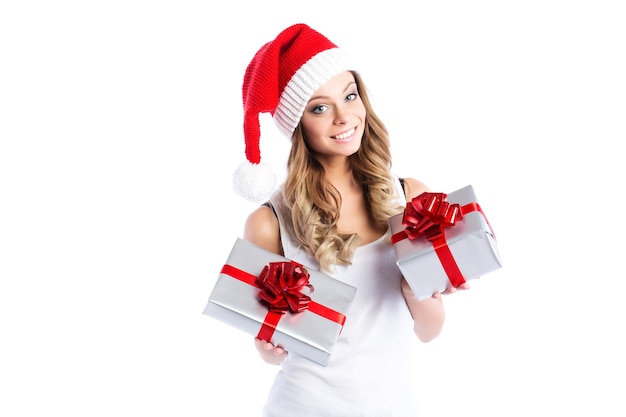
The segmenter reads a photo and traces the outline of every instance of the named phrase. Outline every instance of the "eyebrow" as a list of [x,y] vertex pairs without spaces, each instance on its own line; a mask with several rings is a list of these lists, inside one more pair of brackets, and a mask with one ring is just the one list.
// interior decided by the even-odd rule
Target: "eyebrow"
[[[327,99],[331,98],[329,96],[319,95],[318,96],[314,96],[309,99],[309,102],[319,99]],[[344,88],[343,92],[345,92],[349,90],[353,85],[357,85],[355,81],[352,81],[348,83],[348,85]]]

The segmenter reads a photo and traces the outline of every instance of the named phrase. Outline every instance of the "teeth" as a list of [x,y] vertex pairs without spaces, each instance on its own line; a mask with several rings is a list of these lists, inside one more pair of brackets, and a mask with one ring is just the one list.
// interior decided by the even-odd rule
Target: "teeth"
[[341,140],[346,138],[350,136],[354,133],[355,129],[356,128],[354,128],[349,131],[342,134],[338,135],[335,136],[335,139]]

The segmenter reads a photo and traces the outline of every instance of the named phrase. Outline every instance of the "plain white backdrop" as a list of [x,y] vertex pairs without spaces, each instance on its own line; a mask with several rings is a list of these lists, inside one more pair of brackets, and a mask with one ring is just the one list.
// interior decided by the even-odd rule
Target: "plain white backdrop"
[[[430,344],[416,344],[422,416],[626,415],[622,397],[626,371],[624,332],[624,246],[623,143],[626,138],[625,15],[618,1],[485,1],[407,2],[179,1],[4,1],[0,7],[0,414],[8,417],[59,414],[70,416],[257,416],[276,369],[259,360],[250,337],[201,314],[219,271],[254,205],[234,195],[229,177],[243,158],[241,87],[243,71],[256,50],[290,23],[306,22],[357,57],[378,112],[391,131],[395,173],[420,179],[435,190],[447,192],[471,183],[498,237],[504,268],[474,282],[470,291],[446,297],[447,321],[443,334]],[[262,125],[262,157],[281,175],[289,145],[265,116]]]

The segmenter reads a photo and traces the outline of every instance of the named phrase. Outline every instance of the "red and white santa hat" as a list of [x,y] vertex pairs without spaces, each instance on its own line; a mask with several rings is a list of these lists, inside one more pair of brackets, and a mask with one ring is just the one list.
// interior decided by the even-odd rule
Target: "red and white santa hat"
[[252,201],[260,201],[268,197],[275,187],[276,181],[272,168],[267,164],[261,162],[259,142],[260,133],[259,113],[270,113],[277,127],[290,140],[310,98],[317,89],[333,77],[347,70],[353,70],[351,59],[345,51],[339,48],[323,35],[304,24],[295,24],[282,31],[277,37],[260,48],[246,69],[242,89],[243,96],[245,153],[247,160],[243,162],[233,175],[233,186],[238,195]]

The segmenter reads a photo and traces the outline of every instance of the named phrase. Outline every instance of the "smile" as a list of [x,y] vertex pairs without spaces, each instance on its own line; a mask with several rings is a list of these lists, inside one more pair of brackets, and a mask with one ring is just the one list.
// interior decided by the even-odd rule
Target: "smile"
[[353,128],[345,132],[335,136],[330,137],[335,140],[343,140],[347,139],[353,135],[355,133],[356,129],[357,128]]

